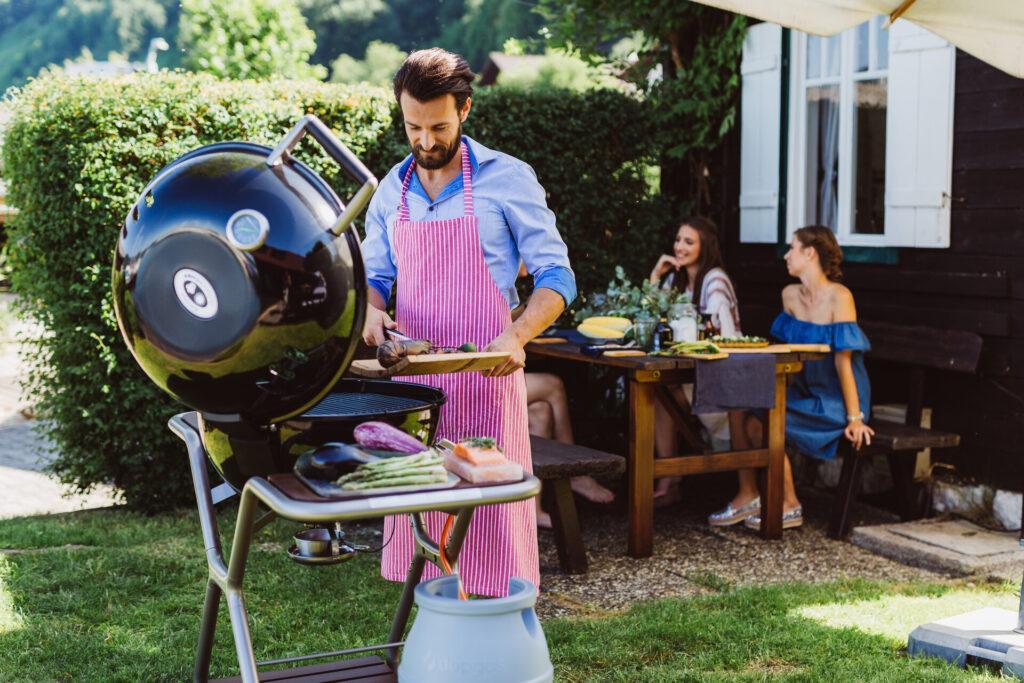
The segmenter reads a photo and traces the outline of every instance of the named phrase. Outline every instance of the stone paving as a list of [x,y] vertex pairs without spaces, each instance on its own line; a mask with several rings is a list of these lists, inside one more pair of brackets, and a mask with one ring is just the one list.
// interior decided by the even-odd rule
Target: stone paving
[[108,506],[115,502],[115,491],[109,487],[100,487],[86,495],[65,495],[69,492],[59,481],[43,472],[43,467],[53,460],[52,446],[33,429],[34,421],[26,417],[22,412],[28,405],[22,396],[18,382],[25,370],[18,353],[21,343],[38,332],[30,326],[16,320],[10,312],[13,295],[0,292],[0,518],[5,518],[61,512]]

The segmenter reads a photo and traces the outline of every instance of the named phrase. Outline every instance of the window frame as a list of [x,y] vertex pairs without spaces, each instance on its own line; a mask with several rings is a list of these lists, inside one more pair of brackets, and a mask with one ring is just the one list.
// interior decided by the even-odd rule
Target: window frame
[[[889,231],[878,234],[856,233],[852,230],[855,209],[854,190],[856,185],[853,126],[856,113],[854,90],[856,82],[885,79],[888,88],[891,59],[887,49],[885,69],[879,69],[877,45],[878,25],[885,17],[869,19],[869,63],[867,71],[854,72],[857,26],[838,34],[839,76],[806,77],[808,33],[789,30],[788,99],[788,133],[785,151],[787,162],[785,185],[785,224],[787,237],[798,228],[814,221],[806,218],[807,200],[807,88],[839,84],[840,119],[838,157],[839,163],[838,206],[836,236],[840,245],[862,247],[889,247]],[[828,37],[822,37],[821,59],[824,63]]]

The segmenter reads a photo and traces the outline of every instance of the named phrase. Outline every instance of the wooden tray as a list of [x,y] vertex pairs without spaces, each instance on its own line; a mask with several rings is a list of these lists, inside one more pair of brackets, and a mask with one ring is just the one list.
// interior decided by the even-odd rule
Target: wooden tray
[[392,367],[384,368],[376,359],[358,360],[351,362],[349,370],[354,375],[371,378],[412,375],[447,374],[461,372],[480,371],[496,367],[512,356],[508,352],[474,352],[472,353],[428,354],[405,357]]
[[719,360],[727,358],[732,351],[731,349],[728,352],[724,351],[717,353],[692,353],[682,354],[678,356],[669,356],[672,357],[676,357],[697,360]]
[[831,353],[831,347],[826,344],[788,344],[790,351],[795,352],[824,353]]
[[639,349],[615,349],[611,350],[605,351],[601,355],[611,357],[640,357],[648,355],[647,352]]
[[756,348],[732,348],[728,349],[729,353],[737,354],[766,353],[778,354],[785,353],[801,352],[820,353],[829,353],[831,350],[829,346],[824,344],[773,344],[767,346]]

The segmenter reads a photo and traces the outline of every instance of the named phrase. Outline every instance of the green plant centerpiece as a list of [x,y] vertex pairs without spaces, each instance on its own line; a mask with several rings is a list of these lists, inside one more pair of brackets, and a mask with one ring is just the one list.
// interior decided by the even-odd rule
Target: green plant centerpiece
[[692,304],[691,294],[670,288],[662,288],[646,279],[642,280],[639,285],[634,284],[628,279],[623,266],[615,266],[615,276],[609,283],[606,292],[580,296],[582,307],[577,310],[574,317],[576,323],[593,316],[622,316],[634,321],[641,319],[650,319],[657,320],[667,313],[673,304]]

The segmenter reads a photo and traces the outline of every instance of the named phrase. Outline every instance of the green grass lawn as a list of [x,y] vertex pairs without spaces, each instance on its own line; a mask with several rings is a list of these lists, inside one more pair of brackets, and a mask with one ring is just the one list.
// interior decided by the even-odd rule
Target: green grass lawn
[[[899,584],[858,580],[817,585],[797,584],[763,587],[734,587],[710,574],[701,583],[711,592],[699,598],[658,600],[637,605],[630,611],[603,618],[563,618],[544,623],[559,681],[796,680],[850,681],[981,680],[999,677],[985,670],[959,671],[936,661],[908,660],[903,651],[907,634],[916,624],[987,605],[1016,609],[1013,585],[975,587],[959,581],[946,584]],[[98,511],[0,522],[0,548],[26,549],[30,552],[0,555],[0,681],[179,681],[189,679],[206,573],[198,522],[194,514],[146,517],[120,512]],[[398,586],[379,579],[376,556],[362,556],[341,567],[305,568],[293,564],[282,551],[296,525],[279,521],[263,530],[253,546],[246,586],[257,658],[263,659],[372,644],[385,639],[392,609],[398,599]],[[222,609],[214,652],[212,676],[233,675],[236,667],[226,612]]]

